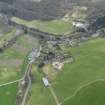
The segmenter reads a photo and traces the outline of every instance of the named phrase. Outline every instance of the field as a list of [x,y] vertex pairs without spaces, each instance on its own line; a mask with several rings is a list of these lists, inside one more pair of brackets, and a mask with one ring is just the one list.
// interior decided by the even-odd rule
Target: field
[[38,42],[39,41],[31,36],[27,35],[24,35],[20,37],[12,47],[7,49],[2,53],[0,53],[0,84],[12,81],[14,81],[21,78],[23,76],[27,62],[27,55],[32,49],[33,48],[37,47],[39,45],[37,44]]
[[[34,36],[25,35],[23,35],[19,37],[14,45],[9,48],[8,48],[4,51],[0,53],[0,104],[3,105],[15,105],[16,103],[16,96],[18,89],[18,84],[14,81],[17,81],[21,79],[24,74],[25,71],[27,66],[26,67],[27,63],[27,57],[28,53],[33,49],[31,48],[36,48],[38,47],[38,43],[39,43],[38,39],[33,37]],[[2,39],[3,41],[5,37],[6,38],[7,35],[3,37],[1,37],[0,42]],[[14,34],[12,32],[9,36],[13,37],[13,36],[15,33],[14,31]],[[13,83],[10,82],[15,82]],[[9,83],[11,84],[8,84]]]
[[[67,49],[68,51],[68,52],[72,53],[75,58],[75,62],[71,64],[65,64],[63,69],[55,75],[57,76],[52,80],[51,85],[55,94],[57,97],[57,99],[61,105],[104,105],[105,103],[104,99],[105,95],[105,61],[104,63],[105,57],[105,39],[98,38],[98,39],[91,40],[87,42],[81,43],[81,45],[76,47]],[[32,89],[32,94],[30,102],[30,105],[38,104],[39,105],[57,105],[53,102],[55,102],[54,98],[51,94],[51,91],[48,95],[49,89],[50,88],[47,88],[43,87],[43,84],[41,78],[42,74],[41,76],[39,76],[37,75],[40,75],[35,72],[35,83],[36,85],[33,84]],[[50,102],[47,99],[51,97]],[[53,76],[50,78],[53,78],[53,77],[54,76],[50,74],[48,75]],[[52,70],[51,68],[48,69]],[[49,96],[50,95],[52,96]]]
[[47,32],[57,34],[67,34],[73,32],[73,27],[70,21],[59,20],[47,21],[40,21],[36,20],[30,21],[23,20],[15,17],[14,16],[11,20],[19,24],[21,24],[25,25],[29,27],[38,29],[44,32]]
[[90,85],[89,85],[86,87],[85,87],[78,92],[75,96],[70,99],[72,100],[69,100],[62,105],[104,105],[105,103],[105,98],[104,100],[105,94],[105,81],[99,81],[94,83]]
[[45,88],[42,81],[43,74],[42,74],[38,71],[37,70],[36,66],[35,68],[34,66],[32,70],[33,70],[34,81],[35,80],[32,86],[31,91],[31,97],[29,101],[29,105],[55,105],[55,103],[51,94],[48,88]]
[[[100,79],[105,79],[105,61],[104,63],[105,55],[105,39],[96,39],[82,44],[78,47],[75,47],[68,50],[72,53],[75,58],[75,62],[74,63],[70,65],[71,64],[66,64],[63,69],[62,72],[60,72],[55,80],[54,80],[52,84],[54,89],[56,93],[58,98],[63,105],[63,102],[70,100],[75,94],[78,91],[82,88],[86,86],[88,87],[88,84],[94,83],[94,82],[99,80],[100,82]],[[94,105],[90,103],[89,105]],[[75,104],[71,104],[69,105],[73,105]],[[76,101],[75,99],[74,103]],[[80,105],[82,104],[77,104]],[[104,90],[103,92],[105,92]]]
[[[75,59],[73,63],[71,64],[65,64],[62,70],[58,71],[54,70],[51,65],[47,65],[42,69],[47,75],[51,82],[51,84],[49,87],[45,87],[42,81],[43,74],[40,69],[39,69],[34,66],[33,67],[33,83],[31,89],[31,94],[28,105],[58,105],[57,102],[61,105],[104,105],[105,103],[104,99],[105,95],[105,43],[105,39],[99,38],[98,38],[80,44],[80,46],[78,46],[71,48],[67,48],[68,53],[72,54],[73,55]],[[13,81],[18,80],[23,76],[26,68],[27,62],[27,57],[28,53],[33,49],[31,48],[36,48],[40,45],[38,39],[28,35],[24,35],[17,39],[17,40],[15,44],[11,47],[7,49],[2,53],[0,53],[0,85]],[[0,103],[3,105],[15,105],[17,88],[18,88],[17,83],[12,83],[14,84],[11,84],[0,87]],[[0,36],[0,42],[2,45],[3,41],[7,40],[12,37],[15,33],[16,30],[14,30],[7,34],[7,38],[6,36]],[[39,23],[36,22],[34,23],[39,25],[40,23],[42,26],[42,23],[38,22]],[[28,24],[33,24],[29,22]],[[6,99],[7,101],[4,100]]]
[[17,83],[13,83],[15,84],[12,84],[0,87],[0,104],[3,105],[15,105],[16,103],[16,99],[17,87]]
[[12,29],[8,32],[4,34],[2,33],[0,33],[0,46],[1,46],[7,41],[11,39],[14,35],[16,31],[16,29],[14,28]]

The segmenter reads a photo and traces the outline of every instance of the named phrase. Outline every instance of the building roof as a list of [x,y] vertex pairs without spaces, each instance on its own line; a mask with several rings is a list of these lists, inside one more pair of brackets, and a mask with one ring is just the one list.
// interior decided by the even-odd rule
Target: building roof
[[47,78],[43,77],[42,79],[45,86],[49,86],[50,84]]

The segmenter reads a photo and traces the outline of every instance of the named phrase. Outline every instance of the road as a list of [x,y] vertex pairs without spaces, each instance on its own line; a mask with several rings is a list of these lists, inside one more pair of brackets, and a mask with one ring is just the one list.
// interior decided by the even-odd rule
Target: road
[[55,92],[54,91],[52,86],[51,85],[48,87],[55,101],[56,105],[61,105],[57,97]]
[[32,63],[29,63],[27,67],[27,72],[26,70],[25,78],[27,78],[28,82],[27,80],[28,84],[28,85],[25,93],[23,98],[22,103],[21,105],[25,105],[26,103],[27,98],[29,91],[31,87],[31,79],[30,74],[32,66]]
[[29,83],[28,84],[23,98],[22,103],[21,105],[25,105],[26,103],[27,98],[29,91],[31,87],[31,76],[30,76],[33,63],[34,61],[35,63],[36,57],[38,57],[40,55],[41,45],[38,52],[37,48],[36,50],[33,51],[35,52],[32,51],[31,53],[36,53],[34,54],[33,54],[33,58],[30,60],[27,66],[26,72],[25,73],[23,79],[24,81],[27,77],[27,81],[25,81]]

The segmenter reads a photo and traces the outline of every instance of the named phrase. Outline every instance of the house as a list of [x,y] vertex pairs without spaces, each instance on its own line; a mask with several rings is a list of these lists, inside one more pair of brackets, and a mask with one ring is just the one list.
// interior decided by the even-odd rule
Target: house
[[35,58],[37,55],[38,50],[36,48],[31,50],[33,51],[29,54],[28,59],[30,62],[34,62]]
[[75,28],[85,30],[83,31],[88,31],[89,24],[87,22],[79,21],[73,21],[72,24]]
[[50,85],[50,84],[47,78],[45,77],[43,77],[42,80],[44,84],[45,87],[46,85],[46,87]]

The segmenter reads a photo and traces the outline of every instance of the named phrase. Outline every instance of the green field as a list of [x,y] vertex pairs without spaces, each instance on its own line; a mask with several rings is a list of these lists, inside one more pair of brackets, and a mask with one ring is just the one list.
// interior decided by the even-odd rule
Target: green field
[[6,41],[10,40],[14,35],[16,31],[16,29],[14,27],[12,30],[7,33],[3,34],[4,33],[0,33],[0,46],[2,46],[5,42],[6,44]]
[[[75,62],[72,64],[66,64],[63,69],[58,75],[56,79],[52,82],[52,84],[57,95],[61,103],[66,100],[71,98],[75,93],[77,90],[83,87],[89,83],[93,82],[100,79],[105,79],[105,39],[96,39],[88,42],[86,42],[82,44],[78,47],[70,48],[69,51],[72,52],[72,53],[75,58]],[[73,104],[69,104],[67,105],[71,105]],[[92,105],[94,104],[90,104],[88,105]],[[105,91],[105,90],[103,91],[104,93]],[[77,104],[80,105],[82,104]],[[86,103],[85,105],[87,105]]]
[[43,83],[37,83],[33,85],[32,84],[31,97],[29,101],[31,103],[28,105],[55,105],[55,101],[53,99],[53,97],[52,97],[50,92],[48,88],[46,88],[41,84]]
[[41,21],[37,20],[29,21],[23,20],[15,17],[14,16],[11,20],[19,24],[21,24],[25,25],[29,27],[38,29],[42,31],[56,34],[67,34],[73,32],[73,27],[71,22],[69,21],[58,20],[48,21]]
[[16,104],[16,100],[17,88],[17,83],[13,83],[15,84],[12,84],[0,87],[0,105],[15,105]]
[[24,35],[20,37],[12,47],[7,49],[2,53],[0,53],[0,84],[7,82],[17,80],[15,79],[19,79],[23,76],[25,69],[25,68],[27,64],[27,60],[26,62],[27,56],[27,54],[33,49],[31,48],[36,48],[38,45],[38,40],[32,37],[33,36],[26,35]]
[[71,100],[69,100],[62,105],[104,105],[105,103],[105,98],[104,100],[105,94],[105,81],[99,81],[97,82],[96,82],[88,86],[83,88],[79,91],[77,93],[74,97],[71,98]]
[[42,74],[39,72],[38,72],[36,67],[33,68],[34,82],[31,89],[31,96],[29,101],[29,105],[55,105],[55,103],[51,94],[48,88],[44,87],[44,85],[42,81],[43,74]]
[[[32,49],[33,48],[37,48],[39,44],[37,43],[39,43],[38,39],[33,37],[34,36],[24,35],[20,37],[19,37],[14,45],[9,48],[8,48],[4,51],[0,53],[0,85],[2,85],[6,83],[14,81],[19,79],[23,76],[27,66],[27,56]],[[17,83],[13,83],[13,84],[2,86],[0,86],[0,105],[15,105],[16,103],[16,96],[18,89],[18,85]],[[8,41],[9,37],[11,39],[15,33],[14,31],[12,32],[5,36],[5,35],[1,37],[0,41],[2,44],[2,40],[5,40],[6,42],[6,38]]]
[[[104,105],[105,103],[104,99],[105,95],[105,61],[104,63],[105,57],[105,39],[98,38],[98,39],[91,40],[87,42],[81,43],[81,45],[76,47],[67,49],[70,54],[72,53],[75,58],[75,62],[71,64],[65,64],[63,70],[62,70],[56,74],[56,78],[54,75],[54,78],[51,83],[53,87],[53,89],[61,105]],[[32,87],[30,103],[29,105],[37,105],[35,104],[42,105],[56,105],[55,102],[54,98],[52,97],[51,93],[48,88],[44,87],[41,78],[42,78],[42,74],[39,73],[41,72],[34,72],[34,79],[35,84],[32,85]],[[51,76],[52,76],[53,79],[53,75],[49,74]],[[52,68],[48,68],[51,70],[52,70]]]

